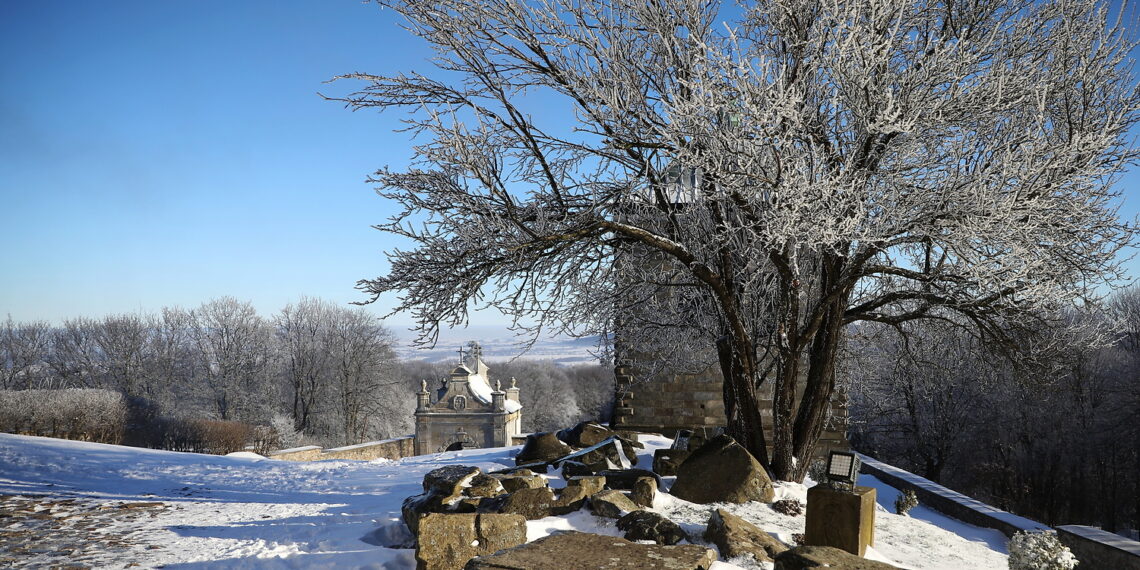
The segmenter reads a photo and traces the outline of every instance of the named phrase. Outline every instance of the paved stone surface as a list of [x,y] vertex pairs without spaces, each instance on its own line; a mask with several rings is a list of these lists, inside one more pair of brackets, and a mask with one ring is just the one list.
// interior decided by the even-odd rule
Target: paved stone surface
[[161,549],[161,545],[147,544],[129,532],[121,535],[122,524],[145,517],[154,517],[170,507],[160,502],[103,501],[84,498],[64,498],[33,495],[0,495],[0,567],[44,567],[67,569],[103,568],[113,559],[116,566],[127,567],[140,565],[127,558],[132,551]]

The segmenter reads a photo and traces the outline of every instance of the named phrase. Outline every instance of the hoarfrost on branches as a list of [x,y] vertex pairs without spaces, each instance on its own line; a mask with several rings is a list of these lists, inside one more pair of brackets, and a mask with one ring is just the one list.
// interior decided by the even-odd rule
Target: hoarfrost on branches
[[[470,307],[498,307],[524,325],[581,335],[614,331],[650,354],[715,353],[724,374],[728,430],[781,479],[803,479],[835,391],[835,359],[848,324],[869,320],[893,326],[931,317],[969,328],[989,342],[1008,342],[1012,329],[1041,327],[1051,310],[1089,298],[1094,287],[1121,275],[1116,253],[1133,242],[1133,226],[1117,220],[1113,180],[1138,155],[1125,138],[1140,105],[1127,55],[1133,45],[1125,24],[1111,20],[1105,3],[1091,2],[854,0],[774,0],[744,4],[725,22],[719,3],[703,0],[660,2],[521,0],[381,2],[405,17],[408,30],[435,47],[439,76],[347,74],[365,86],[340,99],[353,108],[404,108],[408,130],[418,137],[413,168],[376,172],[379,194],[404,206],[382,229],[407,238],[414,247],[390,253],[391,271],[359,285],[372,296],[396,290],[430,343],[444,324],[465,324]],[[759,388],[772,383],[773,441],[765,441]]]

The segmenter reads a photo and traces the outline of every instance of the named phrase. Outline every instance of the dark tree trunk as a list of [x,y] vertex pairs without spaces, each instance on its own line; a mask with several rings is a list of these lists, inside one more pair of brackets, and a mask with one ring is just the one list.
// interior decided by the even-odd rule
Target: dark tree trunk
[[734,342],[726,335],[717,340],[717,350],[723,376],[723,394],[727,424],[727,433],[748,450],[765,468],[769,468],[769,464],[761,412],[761,403],[758,397],[758,372],[755,360],[755,349],[740,350],[738,342]]

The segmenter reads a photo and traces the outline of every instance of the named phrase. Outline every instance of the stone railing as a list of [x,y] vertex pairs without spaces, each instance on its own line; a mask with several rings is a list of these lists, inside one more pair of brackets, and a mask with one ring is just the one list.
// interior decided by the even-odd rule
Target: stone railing
[[394,460],[415,455],[414,446],[414,436],[408,435],[403,437],[371,442],[336,448],[324,449],[318,446],[311,446],[294,448],[277,451],[270,454],[270,458],[293,461],[310,461],[334,459],[369,460],[381,458]]
[[1057,526],[1058,537],[1075,555],[1081,568],[1098,568],[1124,570],[1140,570],[1140,543],[1094,527],[1074,525]]
[[973,525],[999,530],[1009,537],[1020,531],[1031,531],[1048,530],[1049,527],[1037,522],[993,507],[914,474],[876,460],[865,455],[859,454],[863,466],[862,472],[874,476],[885,483],[900,490],[909,489],[914,491],[922,504],[949,516]]

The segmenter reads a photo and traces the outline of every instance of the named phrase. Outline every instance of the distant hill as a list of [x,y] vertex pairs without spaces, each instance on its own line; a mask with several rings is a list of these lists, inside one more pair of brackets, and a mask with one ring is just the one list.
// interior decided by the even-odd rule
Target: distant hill
[[504,326],[484,325],[475,325],[462,329],[454,329],[441,332],[439,340],[433,349],[416,348],[411,345],[417,334],[406,327],[391,327],[399,341],[396,350],[401,359],[434,362],[454,362],[458,360],[458,350],[466,346],[469,341],[476,341],[481,344],[485,361],[489,362],[510,360],[516,358],[534,360],[547,360],[566,366],[600,363],[596,355],[599,337],[595,336],[580,338],[556,337],[545,337],[538,340],[527,352],[523,353],[527,337],[518,337]]

